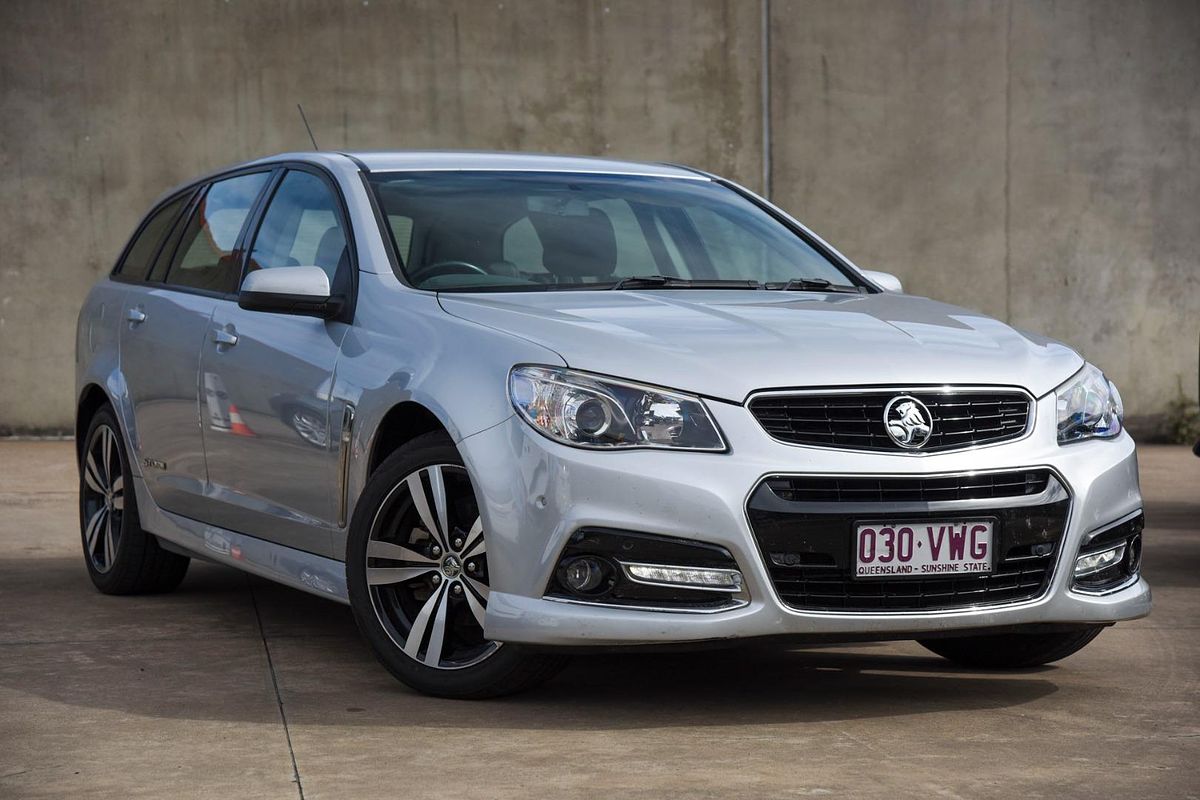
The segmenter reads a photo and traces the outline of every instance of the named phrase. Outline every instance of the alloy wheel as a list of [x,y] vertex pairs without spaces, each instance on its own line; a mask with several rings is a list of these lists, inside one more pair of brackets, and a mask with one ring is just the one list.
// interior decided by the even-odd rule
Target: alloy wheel
[[375,615],[391,639],[409,658],[430,668],[449,670],[473,666],[493,655],[501,645],[483,638],[483,623],[489,595],[486,544],[482,522],[468,474],[460,464],[439,464],[422,468],[406,476],[390,492],[375,514],[366,548],[366,583]]
[[112,569],[121,537],[125,487],[116,432],[108,425],[100,425],[94,431],[84,457],[84,483],[82,494],[85,550],[94,568],[102,574]]
[[291,420],[293,428],[302,439],[310,444],[320,447],[326,446],[326,427],[324,419],[314,412],[304,409],[293,412]]

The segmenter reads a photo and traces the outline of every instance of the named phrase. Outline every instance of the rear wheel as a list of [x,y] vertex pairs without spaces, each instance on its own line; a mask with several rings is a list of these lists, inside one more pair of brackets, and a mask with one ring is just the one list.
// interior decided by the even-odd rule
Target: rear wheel
[[141,529],[129,464],[118,424],[110,406],[104,406],[93,416],[85,436],[80,463],[80,523],[85,562],[92,581],[101,592],[114,595],[163,592],[175,589],[185,576],[190,559],[164,550],[153,535]]
[[371,477],[357,505],[347,548],[347,577],[350,600],[359,629],[385,667],[410,687],[431,695],[462,698],[485,698],[521,691],[547,679],[561,667],[564,659],[530,652],[518,646],[487,640],[483,628],[490,591],[487,540],[471,481],[454,444],[444,434],[427,434],[412,441],[385,460]]
[[1038,634],[1007,634],[988,636],[919,640],[920,644],[933,652],[958,664],[973,668],[1011,669],[1038,666],[1065,658],[1077,652],[1099,635],[1104,626],[1091,626],[1076,631]]

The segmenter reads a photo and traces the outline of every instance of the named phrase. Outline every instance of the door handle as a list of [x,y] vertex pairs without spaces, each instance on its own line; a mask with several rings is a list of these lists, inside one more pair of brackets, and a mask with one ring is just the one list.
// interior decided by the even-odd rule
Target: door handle
[[128,321],[135,324],[139,324],[145,322],[147,318],[146,313],[139,308],[129,308],[126,315]]
[[218,329],[213,331],[212,340],[219,346],[234,346],[238,343],[239,339],[237,335],[224,329]]

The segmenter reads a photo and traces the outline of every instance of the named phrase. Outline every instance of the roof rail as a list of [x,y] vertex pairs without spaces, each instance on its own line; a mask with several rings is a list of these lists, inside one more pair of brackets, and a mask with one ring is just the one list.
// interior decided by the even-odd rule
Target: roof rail
[[683,170],[713,180],[717,180],[720,178],[713,174],[688,165],[675,162],[665,161],[656,161],[655,164]]
[[367,165],[359,158],[349,153],[342,151],[333,151],[340,155],[341,155],[351,160],[357,165],[361,172],[370,173],[371,171]]

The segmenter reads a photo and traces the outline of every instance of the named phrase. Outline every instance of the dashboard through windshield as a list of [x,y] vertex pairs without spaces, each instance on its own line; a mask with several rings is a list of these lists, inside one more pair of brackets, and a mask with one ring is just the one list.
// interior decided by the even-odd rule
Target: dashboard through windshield
[[460,172],[377,172],[367,176],[386,222],[388,235],[404,277],[416,288],[440,291],[529,291],[622,288],[837,288],[857,290],[863,283],[779,220],[737,191],[709,179],[564,173]]

